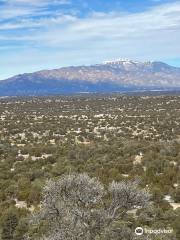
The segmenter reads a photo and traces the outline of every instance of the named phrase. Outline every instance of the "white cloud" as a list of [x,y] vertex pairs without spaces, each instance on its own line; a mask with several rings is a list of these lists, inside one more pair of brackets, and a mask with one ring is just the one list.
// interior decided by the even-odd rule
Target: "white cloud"
[[[20,47],[23,42],[23,50],[18,50],[18,58],[19,56],[18,66],[24,66],[22,72],[28,70],[28,66],[33,65],[29,63],[34,62],[34,69],[50,66],[56,66],[80,64],[84,63],[87,64],[98,62],[109,58],[122,57],[134,58],[142,60],[162,60],[179,58],[180,54],[180,49],[179,45],[180,39],[180,2],[175,3],[160,5],[140,13],[125,13],[121,12],[101,13],[94,12],[83,18],[69,14],[64,14],[57,12],[50,16],[44,16],[38,19],[34,19],[30,17],[7,22],[0,25],[1,30],[11,30],[15,29],[20,31],[1,34],[0,41],[9,40],[7,44],[14,44],[14,41],[20,45]],[[0,66],[6,64],[0,59]],[[34,54],[28,54],[35,50]],[[12,60],[14,55],[9,56]],[[24,45],[28,47],[24,50]],[[15,0],[20,1],[26,2],[24,0]],[[25,60],[28,55],[28,61]],[[8,56],[6,62],[8,65]],[[37,3],[41,1],[33,1]],[[16,68],[18,68],[15,63]]]
[[0,1],[1,2],[2,2],[9,5],[9,6],[22,5],[41,6],[51,4],[51,5],[54,4],[65,4],[69,3],[69,0],[2,0],[4,1]]
[[43,15],[47,13],[48,11],[48,6],[59,5],[65,5],[70,3],[69,0],[0,0],[0,10],[1,20],[5,19],[7,20],[9,19],[16,20],[12,18],[19,18],[26,17]]
[[[131,49],[133,45],[140,45],[144,51],[143,45],[148,45],[157,50],[160,50],[165,47],[167,43],[171,44],[172,50],[178,51],[180,38],[180,2],[175,4],[167,4],[163,6],[154,8],[146,12],[133,14],[114,13],[100,14],[94,13],[90,16],[86,18],[80,18],[63,15],[58,17],[44,20],[42,18],[37,24],[41,24],[46,28],[41,31],[38,30],[33,37],[35,42],[38,44],[42,44],[48,47],[49,46],[54,47],[60,45],[71,49],[73,46],[79,48],[93,44],[100,47],[103,46],[112,46],[112,49],[116,47],[122,51],[123,46],[128,46],[124,50],[128,52],[128,48]],[[30,38],[32,40],[31,35]]]

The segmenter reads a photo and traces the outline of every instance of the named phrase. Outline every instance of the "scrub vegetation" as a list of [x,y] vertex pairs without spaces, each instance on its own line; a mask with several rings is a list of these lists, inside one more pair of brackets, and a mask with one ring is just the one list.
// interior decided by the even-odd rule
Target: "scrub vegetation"
[[[169,235],[152,235],[151,239],[180,239],[180,233],[180,134],[180,95],[140,95],[132,96],[116,94],[112,95],[93,95],[38,97],[28,97],[0,98],[0,239],[5,240],[39,239],[60,240],[119,239],[129,240],[134,239],[141,239],[134,234],[135,228],[141,226],[151,229],[173,229],[173,233]],[[129,203],[125,196],[131,196]],[[142,239],[146,239],[144,235]]]

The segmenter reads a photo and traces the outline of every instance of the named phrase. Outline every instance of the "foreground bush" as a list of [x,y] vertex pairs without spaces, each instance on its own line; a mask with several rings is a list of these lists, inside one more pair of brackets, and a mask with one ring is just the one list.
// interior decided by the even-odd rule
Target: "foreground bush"
[[57,181],[48,181],[45,186],[43,192],[43,199],[40,212],[32,217],[32,223],[39,228],[45,226],[46,232],[41,239],[54,240],[84,240],[107,239],[135,239],[134,233],[128,226],[127,212],[133,209],[146,207],[149,202],[150,194],[144,189],[139,189],[138,183],[137,181],[131,182],[112,182],[107,188],[95,178],[91,178],[86,174],[74,174],[70,175],[66,175]]

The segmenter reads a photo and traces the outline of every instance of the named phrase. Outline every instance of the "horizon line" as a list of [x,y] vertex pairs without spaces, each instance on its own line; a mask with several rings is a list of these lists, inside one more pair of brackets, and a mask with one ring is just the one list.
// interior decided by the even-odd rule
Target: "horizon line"
[[160,62],[168,65],[172,67],[179,68],[180,68],[180,63],[178,66],[175,64],[170,64],[168,61],[148,60],[141,61],[136,59],[122,58],[116,58],[109,60],[105,60],[100,63],[85,64],[81,64],[67,65],[53,68],[53,67],[42,68],[35,70],[35,69],[31,71],[24,72],[10,75],[9,77],[1,78],[0,77],[0,81],[4,81],[16,76],[26,74],[30,74],[42,71],[48,71],[55,70],[63,68],[74,67],[81,67],[86,66],[84,67],[99,65],[107,64],[112,62],[129,61],[139,63],[149,63]]

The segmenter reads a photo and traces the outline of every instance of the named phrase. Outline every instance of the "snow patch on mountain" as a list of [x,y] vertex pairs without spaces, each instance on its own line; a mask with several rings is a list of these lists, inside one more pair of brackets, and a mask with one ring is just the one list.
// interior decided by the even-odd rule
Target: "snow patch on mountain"
[[120,59],[108,60],[103,62],[103,64],[107,64],[108,66],[108,64],[112,65],[115,64],[113,65],[120,64],[135,64],[142,63],[138,61],[134,61],[129,59],[123,58],[125,59],[121,58],[118,58]]

